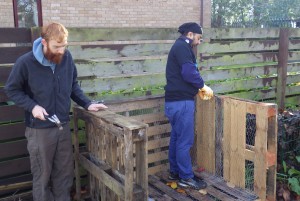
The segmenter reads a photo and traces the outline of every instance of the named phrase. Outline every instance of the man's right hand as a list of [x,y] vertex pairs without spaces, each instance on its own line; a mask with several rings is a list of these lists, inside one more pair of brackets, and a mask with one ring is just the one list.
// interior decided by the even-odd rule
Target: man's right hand
[[200,89],[199,90],[198,94],[202,100],[208,100],[212,98],[213,96],[213,90],[209,87],[205,85],[204,86],[204,87]]
[[32,109],[32,113],[33,117],[41,120],[46,120],[45,117],[45,115],[49,115],[48,114],[44,108],[38,105],[37,105]]

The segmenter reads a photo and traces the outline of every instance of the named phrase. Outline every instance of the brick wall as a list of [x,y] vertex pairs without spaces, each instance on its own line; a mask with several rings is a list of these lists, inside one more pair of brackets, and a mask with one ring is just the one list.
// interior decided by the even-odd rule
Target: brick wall
[[14,20],[13,9],[13,5],[12,0],[1,0],[0,3],[0,27],[14,27]]
[[[181,1],[175,0],[87,0],[83,1],[73,0],[62,0],[58,1],[48,0],[42,0],[42,5],[43,23],[45,24],[51,21],[57,21],[62,23],[68,27],[167,27],[178,27],[182,22],[193,21],[200,23],[201,0],[185,0]],[[10,0],[1,0],[0,7],[0,27],[3,27],[5,21],[6,26],[14,27],[12,1]],[[210,14],[211,0],[204,0],[204,27],[210,27]]]

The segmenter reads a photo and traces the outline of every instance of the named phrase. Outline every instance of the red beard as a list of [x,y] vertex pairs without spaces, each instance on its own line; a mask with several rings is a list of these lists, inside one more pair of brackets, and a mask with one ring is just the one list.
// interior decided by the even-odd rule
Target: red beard
[[48,47],[47,50],[45,54],[45,56],[49,61],[54,63],[56,64],[60,64],[62,60],[64,54],[56,54],[52,52],[51,51]]

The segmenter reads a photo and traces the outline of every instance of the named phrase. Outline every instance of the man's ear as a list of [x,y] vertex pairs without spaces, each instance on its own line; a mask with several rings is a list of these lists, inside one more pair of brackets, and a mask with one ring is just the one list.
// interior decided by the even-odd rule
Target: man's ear
[[186,36],[191,39],[193,39],[193,32],[188,32]]
[[43,46],[47,46],[47,43],[45,39],[42,39],[41,42]]

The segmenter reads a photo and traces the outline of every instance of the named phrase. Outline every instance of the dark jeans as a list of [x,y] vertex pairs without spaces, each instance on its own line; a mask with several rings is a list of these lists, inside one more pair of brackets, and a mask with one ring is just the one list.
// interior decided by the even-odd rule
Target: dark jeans
[[179,174],[179,177],[183,179],[193,178],[194,176],[193,172],[190,154],[190,150],[193,144],[194,138],[194,122],[195,104],[193,100],[187,100],[183,101],[165,102],[165,114],[168,118],[172,128],[169,149],[169,155],[170,171],[176,174]]
[[72,141],[69,124],[68,122],[61,131],[57,127],[42,129],[26,128],[25,135],[28,141],[27,148],[30,155],[31,169],[33,177],[33,197],[34,201],[70,201],[70,191],[73,181],[74,175],[73,158]]

